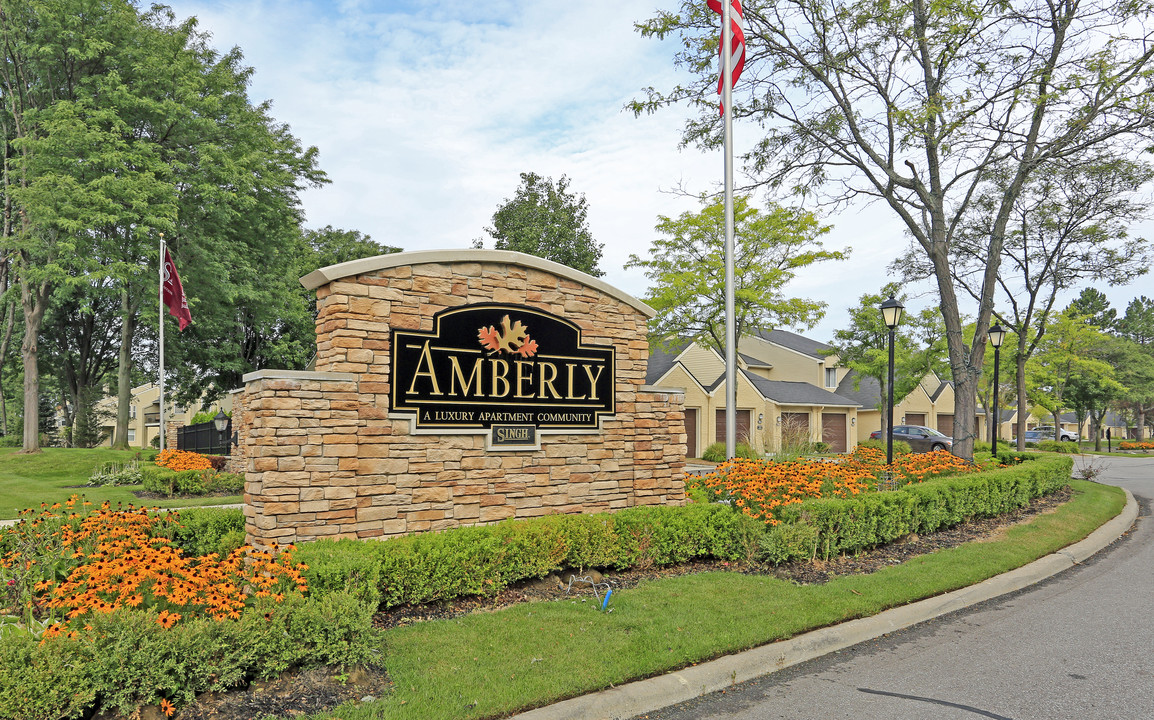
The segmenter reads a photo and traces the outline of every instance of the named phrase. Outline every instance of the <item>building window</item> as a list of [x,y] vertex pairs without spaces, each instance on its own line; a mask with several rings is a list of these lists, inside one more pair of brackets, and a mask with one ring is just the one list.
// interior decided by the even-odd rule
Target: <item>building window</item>
[[134,443],[136,439],[136,432],[134,428],[129,428],[127,432],[127,440],[129,444]]
[[836,388],[837,386],[836,368],[827,368],[825,371],[825,386],[828,388]]

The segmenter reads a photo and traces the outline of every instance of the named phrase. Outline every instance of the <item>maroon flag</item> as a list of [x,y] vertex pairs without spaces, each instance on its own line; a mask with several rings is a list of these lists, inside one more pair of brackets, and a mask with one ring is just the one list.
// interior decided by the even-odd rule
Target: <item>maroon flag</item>
[[178,320],[180,330],[183,331],[191,322],[191,315],[179,276],[167,248],[165,248],[164,257],[162,292],[162,303],[168,307],[169,313]]
[[[740,0],[731,0],[730,18],[732,33],[731,50],[732,86],[735,86],[742,72],[744,66],[746,45],[742,26],[743,16]],[[707,0],[707,7],[721,16],[723,13],[722,0]],[[719,77],[718,94],[722,94],[724,85],[724,70],[722,70],[722,77]],[[719,57],[724,53],[724,28],[721,43],[719,47]],[[725,110],[722,104],[720,113],[724,115]],[[724,61],[721,66],[724,68]]]

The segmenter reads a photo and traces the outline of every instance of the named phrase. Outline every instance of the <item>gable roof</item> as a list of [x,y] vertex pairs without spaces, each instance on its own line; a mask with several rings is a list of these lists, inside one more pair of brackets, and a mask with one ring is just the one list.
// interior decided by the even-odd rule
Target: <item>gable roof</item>
[[679,340],[669,345],[668,349],[661,349],[651,344],[645,380],[646,385],[654,385],[671,370],[679,357],[689,345],[689,340]]
[[770,380],[743,370],[744,375],[764,397],[779,404],[792,405],[813,405],[857,407],[857,401],[823,389],[809,383],[793,381]]
[[826,356],[822,351],[828,352],[834,350],[831,346],[788,331],[776,329],[771,331],[758,330],[756,336],[766,341],[808,356],[818,360],[824,360]]
[[[855,370],[850,370],[836,388],[836,395],[854,400],[860,408],[875,409],[881,404],[881,396],[880,383],[874,378],[860,375]],[[855,389],[855,385],[860,378],[860,386]]]

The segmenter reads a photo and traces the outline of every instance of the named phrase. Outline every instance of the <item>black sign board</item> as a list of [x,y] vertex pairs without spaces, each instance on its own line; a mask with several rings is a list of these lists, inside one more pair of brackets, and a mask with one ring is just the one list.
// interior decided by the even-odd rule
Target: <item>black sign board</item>
[[[601,418],[615,414],[615,356],[613,347],[582,345],[580,329],[572,322],[529,306],[498,304],[473,304],[436,313],[433,333],[392,330],[391,385],[392,412],[414,414],[416,429],[471,430],[487,432],[495,426],[531,427],[544,430],[597,429]],[[524,440],[503,444],[529,445]],[[494,431],[494,445],[501,445]]]

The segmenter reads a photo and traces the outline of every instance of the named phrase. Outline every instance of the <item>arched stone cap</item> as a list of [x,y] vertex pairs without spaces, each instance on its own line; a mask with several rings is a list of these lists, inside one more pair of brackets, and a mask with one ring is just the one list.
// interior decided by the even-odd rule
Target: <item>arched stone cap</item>
[[453,264],[470,262],[499,263],[524,266],[553,274],[596,289],[633,307],[647,317],[653,317],[657,312],[645,303],[597,278],[564,265],[528,254],[504,250],[474,249],[450,249],[394,253],[359,259],[318,269],[299,280],[306,289],[312,290],[334,281],[349,277],[400,266],[427,264]]

